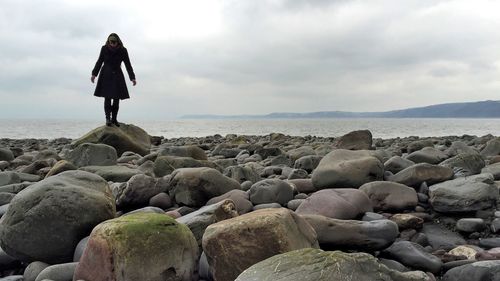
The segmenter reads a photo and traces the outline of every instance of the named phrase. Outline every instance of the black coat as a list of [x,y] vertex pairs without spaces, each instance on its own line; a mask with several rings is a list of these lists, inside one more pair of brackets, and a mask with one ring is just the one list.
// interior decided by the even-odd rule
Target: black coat
[[100,73],[94,94],[95,96],[108,98],[121,99],[125,99],[129,98],[128,90],[125,82],[124,75],[121,69],[122,60],[124,63],[129,76],[130,80],[135,80],[135,75],[130,62],[127,50],[123,46],[113,50],[104,44],[101,49],[99,57],[92,72],[92,76],[96,76]]

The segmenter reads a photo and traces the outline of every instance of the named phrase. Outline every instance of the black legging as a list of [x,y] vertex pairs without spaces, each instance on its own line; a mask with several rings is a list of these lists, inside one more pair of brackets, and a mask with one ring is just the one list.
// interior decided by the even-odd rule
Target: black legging
[[[116,119],[119,108],[119,99],[105,98],[104,104],[104,108],[106,116],[106,118],[110,118],[110,115],[112,115],[112,117],[115,121]],[[112,102],[113,100],[113,104]]]

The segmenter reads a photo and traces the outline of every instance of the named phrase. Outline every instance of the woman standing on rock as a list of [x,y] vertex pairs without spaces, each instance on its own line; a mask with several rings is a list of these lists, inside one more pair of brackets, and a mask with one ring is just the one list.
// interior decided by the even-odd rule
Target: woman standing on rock
[[123,45],[119,37],[116,33],[111,33],[108,37],[104,46],[102,46],[98,59],[92,72],[91,80],[93,84],[96,77],[100,72],[95,91],[94,96],[105,98],[104,104],[104,108],[106,119],[106,125],[110,126],[113,124],[119,127],[119,123],[117,120],[117,116],[119,108],[119,100],[129,98],[128,90],[125,81],[124,75],[121,69],[121,63],[124,62],[128,75],[134,87],[136,85],[136,81],[134,72],[130,62],[127,50]]

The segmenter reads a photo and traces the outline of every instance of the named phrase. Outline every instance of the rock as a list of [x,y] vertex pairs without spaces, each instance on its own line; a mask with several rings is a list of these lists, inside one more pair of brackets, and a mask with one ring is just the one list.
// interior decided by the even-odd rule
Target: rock
[[235,166],[232,166],[225,168],[223,174],[228,177],[233,179],[241,183],[248,181],[255,183],[261,180],[261,178],[259,174],[250,166],[246,165],[239,165]]
[[170,156],[185,157],[189,157],[198,160],[207,160],[207,157],[204,151],[199,147],[194,145],[191,145],[187,146],[174,146],[164,147],[159,150],[159,156]]
[[462,177],[469,176],[481,173],[481,169],[485,167],[485,163],[483,159],[479,154],[475,153],[476,154],[459,154],[440,163],[439,165],[453,169],[455,175]]
[[375,181],[363,185],[358,189],[365,193],[370,198],[373,207],[375,211],[381,211],[398,210],[411,209],[417,206],[418,200],[416,190],[405,185],[393,182],[381,181]]
[[223,170],[231,166],[235,166],[239,164],[237,162],[235,158],[231,158],[227,159],[218,159],[211,161],[214,163],[218,166],[222,168]]
[[82,171],[67,171],[41,181],[26,188],[17,194],[11,202],[8,210],[0,222],[0,245],[11,256],[28,261],[38,260],[50,263],[66,262],[72,260],[74,247],[97,224],[115,216],[115,205],[107,183],[101,177]]
[[318,190],[314,187],[314,186],[311,179],[291,179],[286,181],[292,185],[297,192],[302,193],[312,193]]
[[401,171],[386,180],[400,183],[408,186],[415,187],[419,187],[424,181],[429,185],[449,180],[449,179],[453,178],[453,171],[451,168],[424,163],[420,163],[409,167]]
[[73,278],[74,272],[78,263],[76,262],[71,262],[73,263],[68,263],[52,265],[47,267],[41,271],[35,280],[36,281],[40,281],[48,279],[51,280],[72,280]]
[[112,146],[104,144],[82,143],[74,149],[66,156],[66,160],[72,163],[77,167],[92,166],[109,166],[117,164],[117,151]]
[[422,218],[409,214],[394,214],[394,215],[390,217],[390,220],[396,223],[399,229],[399,230],[412,229],[418,229],[422,228],[424,221]]
[[363,191],[355,189],[325,189],[314,193],[303,202],[296,211],[297,214],[301,214],[322,215],[330,218],[343,219],[354,219],[360,216],[366,212],[370,212],[373,211],[370,200]]
[[120,166],[116,165],[114,166],[87,166],[78,169],[80,170],[90,172],[98,175],[108,181],[117,182],[126,182],[135,175],[143,173],[139,170],[130,168],[125,166]]
[[75,170],[78,168],[70,162],[65,160],[60,160],[52,167],[46,175],[45,178],[64,172],[64,171]]
[[322,248],[345,249],[354,249],[364,251],[372,251],[384,249],[393,243],[399,234],[398,227],[394,222],[387,220],[378,220],[369,222],[352,220],[342,220],[329,218],[319,215],[301,215],[314,229],[317,233],[318,241]]
[[71,143],[72,147],[76,147],[84,143],[100,143],[112,146],[116,149],[118,157],[128,150],[139,154],[143,156],[148,154],[151,146],[151,141],[149,135],[142,129],[131,124],[125,124],[121,123],[120,127],[112,126],[102,126],[97,128]]
[[438,273],[442,266],[442,261],[438,258],[429,253],[427,253],[423,247],[418,244],[412,242],[406,241],[400,241],[394,243],[388,248],[382,251],[382,255],[392,258],[409,267],[426,271],[429,271],[433,273]]
[[[13,257],[12,257],[5,252],[1,247],[0,250],[0,270],[13,269],[14,269],[21,266],[21,265],[20,261]],[[1,270],[0,272],[1,274]]]
[[486,249],[496,248],[500,247],[500,238],[496,237],[492,237],[494,238],[487,238],[479,239],[479,246]]
[[235,189],[237,190],[232,190],[222,195],[215,197],[211,198],[213,199],[208,200],[207,205],[215,204],[215,203],[228,199],[232,200],[236,208],[237,212],[241,215],[249,212],[253,210],[253,206],[252,202],[250,202],[248,193],[242,190],[239,190]]
[[255,150],[255,153],[261,155],[263,160],[271,156],[277,156],[283,154],[283,151],[278,147],[265,147]]
[[461,245],[463,246],[458,246],[449,251],[448,253],[457,256],[464,256],[468,258],[466,259],[474,260],[476,256],[476,254],[479,252],[478,249],[481,249],[475,246],[465,245]]
[[475,232],[479,232],[485,229],[486,225],[484,220],[480,218],[462,218],[457,221],[456,228],[459,231],[470,233]]
[[422,149],[411,153],[405,158],[415,163],[422,163],[437,164],[449,157],[443,152],[433,147],[425,147]]
[[157,207],[163,209],[167,209],[173,206],[173,204],[172,200],[168,194],[164,192],[161,192],[151,197],[149,201],[149,206]]
[[434,147],[433,141],[428,139],[426,140],[420,140],[414,141],[408,144],[407,148],[407,152],[410,153],[423,149],[425,147]]
[[309,156],[316,155],[316,153],[314,149],[310,146],[304,146],[294,149],[292,149],[286,152],[286,153],[292,161],[293,163],[300,158],[304,156]]
[[200,207],[206,204],[208,200],[214,197],[219,196],[231,190],[240,189],[240,184],[236,181],[223,175],[217,170],[210,168],[203,167],[201,168],[183,168],[175,170],[172,174],[169,184],[171,188],[169,191],[169,195],[178,203],[193,207]]
[[176,169],[183,168],[206,167],[214,168],[218,168],[217,165],[212,162],[205,160],[197,160],[190,157],[165,156],[164,156],[158,156],[154,163],[154,172],[155,176],[160,177],[170,174]]
[[317,249],[300,249],[271,257],[254,265],[247,269],[238,276],[235,281],[293,281],[312,280],[319,281],[342,280],[371,281],[376,280],[399,281],[428,281],[432,280],[422,271],[405,272],[401,272],[390,269],[383,265],[374,257],[365,253],[346,253],[339,251],[328,252]]
[[301,157],[294,162],[294,168],[298,169],[302,169],[310,173],[318,166],[320,162],[323,157],[318,155],[309,155]]
[[172,217],[162,214],[139,212],[103,222],[95,227],[91,233],[87,247],[77,267],[73,280],[149,280],[153,281],[168,280],[193,280],[198,258],[198,249],[195,238],[187,226],[176,222]]
[[255,205],[269,203],[278,203],[285,207],[289,200],[293,200],[293,187],[285,181],[277,179],[265,179],[253,184],[249,191],[249,198],[251,202]]
[[492,174],[481,174],[463,178],[459,178],[430,186],[429,189],[430,203],[433,209],[439,212],[448,213],[455,213],[475,211],[494,207],[499,196],[498,188],[495,185]]
[[[12,276],[3,277],[5,278],[0,278],[0,281],[24,281],[23,279],[23,275],[10,275]],[[51,280],[42,280],[45,281],[53,281]]]
[[0,161],[7,161],[9,162],[15,159],[13,152],[10,149],[2,147],[0,147]]
[[450,146],[445,152],[445,153],[451,157],[461,154],[479,154],[479,152],[474,148],[469,146],[463,142],[461,141],[454,141]]
[[23,276],[24,281],[35,281],[37,277],[43,270],[49,266],[49,264],[43,262],[37,261],[30,263],[25,269]]
[[485,158],[498,155],[500,154],[500,139],[496,138],[489,140],[486,144],[486,145],[480,152],[481,156],[485,157]]
[[439,249],[450,250],[458,246],[467,244],[467,242],[458,234],[449,230],[443,226],[434,224],[426,223],[422,229],[422,233],[426,235],[429,245],[435,250]]
[[288,209],[282,208],[278,209],[265,209],[256,211],[210,225],[206,230],[203,239],[203,248],[211,268],[215,280],[222,281],[232,281],[244,270],[256,263],[277,254],[303,248],[317,248],[318,244],[314,230],[306,221]]
[[340,150],[335,150],[323,157],[318,166],[312,173],[312,177],[313,185],[318,189],[341,187],[339,188],[357,188],[365,183],[378,180],[382,180],[384,171],[382,162],[369,151],[354,151],[339,149]]
[[167,192],[168,188],[168,184],[167,180],[160,178],[158,179],[141,174],[138,174],[133,176],[125,183],[119,185],[112,190],[118,207],[131,206],[146,206],[149,202],[150,198],[162,192]]
[[2,186],[19,183],[22,181],[20,176],[18,173],[10,171],[6,171],[4,172],[0,172],[0,186]]
[[305,199],[293,199],[288,202],[286,207],[291,210],[294,211],[303,203]]
[[177,222],[187,225],[194,235],[199,247],[201,248],[202,238],[205,231],[208,226],[214,223],[224,220],[232,218],[238,216],[234,203],[230,199],[226,199],[211,205],[208,205],[203,207],[198,210],[181,217],[177,219],[176,218]]
[[279,209],[283,207],[281,204],[277,203],[267,203],[263,204],[259,204],[254,206],[253,209],[254,211],[257,210],[272,208],[276,208]]
[[491,173],[493,176],[495,180],[500,180],[500,163],[496,163],[487,166],[481,169],[480,173]]
[[493,261],[480,261],[456,267],[449,270],[445,273],[442,280],[445,281],[459,281],[464,280],[464,277],[466,277],[468,281],[494,281],[500,279],[500,260],[495,260]]
[[9,184],[9,185],[0,186],[0,192],[19,193],[20,191],[33,184],[33,183],[24,182],[24,183]]
[[400,156],[394,156],[387,160],[384,164],[384,169],[385,171],[389,171],[395,174],[415,164],[414,162],[407,159],[405,159]]
[[88,243],[89,237],[90,236],[87,236],[81,240],[80,241],[77,245],[74,252],[73,257],[73,262],[79,262]]
[[336,147],[340,149],[355,150],[370,150],[372,146],[372,133],[368,130],[360,130],[356,131],[353,131],[347,134],[340,137],[336,142]]
[[4,192],[0,192],[0,205],[4,205],[10,203],[12,199],[13,199],[15,195],[14,193]]

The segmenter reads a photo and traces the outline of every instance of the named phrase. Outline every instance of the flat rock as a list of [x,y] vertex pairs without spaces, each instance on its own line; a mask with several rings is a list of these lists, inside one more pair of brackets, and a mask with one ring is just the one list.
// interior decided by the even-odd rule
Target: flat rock
[[105,144],[84,143],[80,144],[66,155],[66,160],[72,163],[77,167],[90,166],[107,166],[116,165],[117,161],[117,152],[114,147]]
[[426,235],[428,242],[434,250],[442,249],[446,250],[450,250],[458,246],[468,244],[459,234],[455,233],[440,225],[435,224],[425,223],[422,229],[422,233]]
[[451,168],[425,163],[419,163],[421,164],[416,164],[407,168],[388,178],[387,180],[397,182],[408,186],[415,187],[419,187],[424,181],[429,185],[445,181],[452,179],[454,174]]
[[409,154],[406,158],[407,159],[415,163],[422,163],[437,164],[448,158],[448,156],[443,152],[433,147],[425,147],[420,150],[416,151],[415,151]]
[[402,184],[394,182],[382,181],[375,181],[363,185],[358,189],[367,194],[371,201],[375,211],[402,210],[407,209],[411,209],[417,206],[418,200],[416,191],[412,188]]
[[98,175],[108,181],[117,182],[126,182],[133,176],[138,174],[142,174],[142,171],[124,166],[116,165],[112,166],[88,166],[79,168],[79,170],[90,172]]

